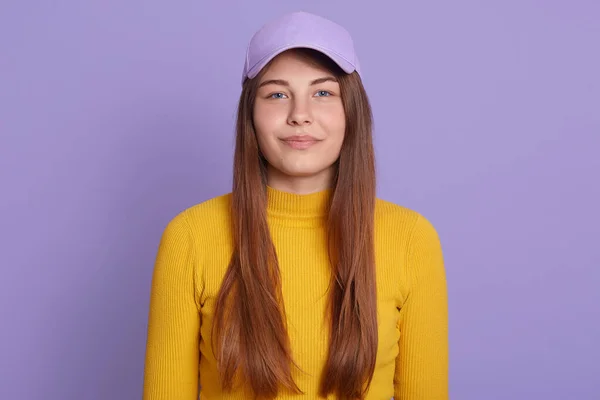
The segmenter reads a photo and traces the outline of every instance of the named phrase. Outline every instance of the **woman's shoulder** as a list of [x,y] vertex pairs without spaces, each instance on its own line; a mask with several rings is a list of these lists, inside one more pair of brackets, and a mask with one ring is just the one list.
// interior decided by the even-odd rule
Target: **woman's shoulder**
[[187,214],[188,218],[197,219],[202,219],[214,217],[220,217],[229,214],[230,210],[231,197],[231,193],[226,193],[205,200],[195,204],[182,211]]
[[376,200],[375,211],[375,222],[378,229],[397,231],[402,231],[405,235],[409,236],[415,233],[415,231],[426,231],[430,234],[437,234],[436,230],[431,221],[422,213],[412,208],[387,200],[378,197]]
[[375,205],[375,217],[380,220],[398,222],[402,221],[406,222],[415,221],[421,216],[419,212],[411,208],[391,201],[377,197]]
[[173,225],[178,225],[185,224],[194,236],[200,233],[211,234],[229,228],[230,218],[230,209],[231,193],[226,193],[202,201],[192,205],[180,211],[173,216],[168,224]]

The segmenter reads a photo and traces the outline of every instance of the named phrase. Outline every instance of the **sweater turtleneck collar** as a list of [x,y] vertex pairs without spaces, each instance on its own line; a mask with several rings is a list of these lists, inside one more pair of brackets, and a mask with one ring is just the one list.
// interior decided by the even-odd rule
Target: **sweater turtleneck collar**
[[330,188],[307,194],[297,194],[279,190],[267,185],[267,213],[272,216],[289,219],[321,219],[327,216],[331,197],[333,190]]

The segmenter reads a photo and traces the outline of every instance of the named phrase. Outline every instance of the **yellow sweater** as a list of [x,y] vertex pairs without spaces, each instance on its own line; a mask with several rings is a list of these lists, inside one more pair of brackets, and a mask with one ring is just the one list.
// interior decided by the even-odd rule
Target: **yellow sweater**
[[[204,399],[244,399],[243,393],[223,393],[220,388],[210,337],[216,297],[232,252],[229,209],[230,193],[209,200],[189,208],[172,219],[164,231],[159,248],[152,281],[144,378],[144,400],[187,400]],[[448,329],[446,281],[441,246],[436,231],[429,221],[415,211],[377,198],[375,216],[375,245],[379,327],[379,343],[375,372],[367,399],[380,400],[448,400]],[[325,209],[331,190],[305,195],[290,194],[268,187],[268,222],[279,260],[284,298],[293,357],[305,373],[295,373],[295,381],[306,395],[280,395],[279,399],[307,398],[317,399],[319,377],[327,356],[328,338],[324,320],[330,272],[327,260]]]

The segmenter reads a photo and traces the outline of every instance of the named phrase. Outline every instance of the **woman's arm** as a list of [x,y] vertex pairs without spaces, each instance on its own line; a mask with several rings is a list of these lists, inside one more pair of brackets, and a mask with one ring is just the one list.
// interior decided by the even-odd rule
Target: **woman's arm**
[[410,240],[405,264],[407,277],[409,284],[409,293],[401,310],[399,325],[400,332],[399,347],[399,355],[396,361],[396,368],[394,384],[395,400],[448,400],[448,332],[447,291],[443,255],[438,235],[435,229],[427,219],[419,215]]
[[185,214],[180,214],[171,221],[164,230],[159,247],[152,280],[144,377],[143,400],[196,400],[198,396],[198,380],[200,316],[194,281],[194,248]]

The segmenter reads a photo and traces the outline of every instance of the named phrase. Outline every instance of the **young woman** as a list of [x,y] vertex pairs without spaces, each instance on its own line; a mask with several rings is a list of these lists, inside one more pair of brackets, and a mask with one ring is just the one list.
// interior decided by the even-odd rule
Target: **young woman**
[[166,227],[159,247],[152,284],[144,382],[144,400],[158,400],[233,399],[293,399],[298,398],[435,400],[448,399],[447,293],[441,245],[433,225],[416,211],[376,198],[374,154],[372,140],[372,116],[350,35],[343,27],[321,17],[302,12],[286,15],[265,25],[253,36],[247,51],[238,114],[232,192],[200,203],[178,214]]

